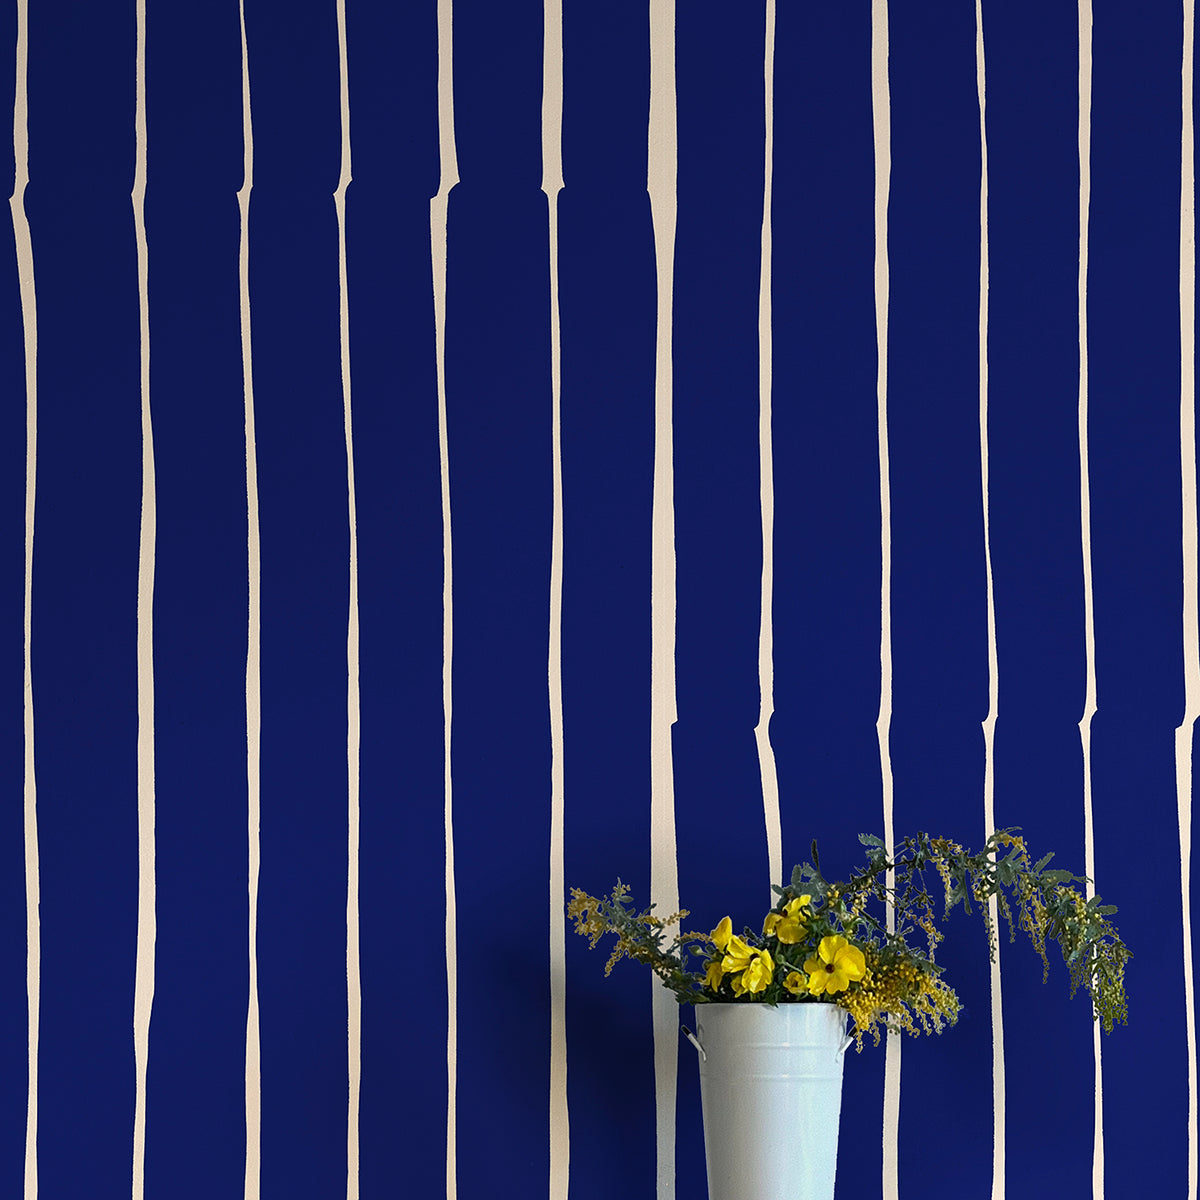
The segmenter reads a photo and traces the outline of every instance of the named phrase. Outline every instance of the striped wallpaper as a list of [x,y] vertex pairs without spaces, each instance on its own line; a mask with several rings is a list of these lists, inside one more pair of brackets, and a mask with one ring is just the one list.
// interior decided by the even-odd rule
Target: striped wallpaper
[[0,604],[6,628],[0,889],[0,1196],[17,1198],[702,1197],[705,1192],[697,1066],[673,998],[628,964],[609,978],[563,918],[567,885],[606,890],[618,876],[696,929],[759,919],[774,882],[818,839],[827,873],[843,876],[861,860],[856,834],[940,833],[977,847],[992,827],[1021,825],[1034,851],[1096,878],[1132,951],[1129,1026],[1102,1040],[1058,963],[1047,986],[1030,946],[1005,941],[992,968],[978,917],[955,914],[941,958],[968,1008],[953,1031],[847,1057],[838,1199],[1025,1196],[1197,1198],[1197,1074],[1190,882],[1192,751],[1200,694],[1195,406],[1194,1],[1137,8],[1090,0],[718,4],[708,0],[621,4],[220,0],[199,7],[12,0],[4,7],[0,94],[13,97],[11,220],[0,288]]

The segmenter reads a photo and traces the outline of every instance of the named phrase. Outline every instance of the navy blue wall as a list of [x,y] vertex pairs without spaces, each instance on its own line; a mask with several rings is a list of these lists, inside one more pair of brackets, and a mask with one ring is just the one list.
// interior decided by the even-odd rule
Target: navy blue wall
[[[20,136],[0,163],[18,212],[0,247],[0,773],[0,1196],[44,1197],[126,1198],[143,1170],[147,1196],[239,1196],[252,1160],[265,1197],[444,1195],[449,1157],[462,1195],[651,1196],[658,1156],[675,1154],[679,1195],[705,1194],[696,1056],[682,1044],[674,1145],[656,1145],[650,983],[626,963],[608,981],[581,939],[551,937],[550,864],[561,854],[567,882],[599,893],[620,876],[647,899],[651,864],[651,522],[655,453],[656,256],[646,174],[652,38],[647,6],[565,5],[561,191],[542,190],[543,6],[454,0],[452,76],[458,176],[448,201],[443,456],[430,199],[450,182],[440,171],[437,6],[345,0],[351,147],[342,295],[336,206],[344,127],[336,0],[245,0],[246,65],[237,0],[191,8],[148,0],[144,11],[150,393],[154,457],[153,734],[154,899],[154,994],[144,1086],[133,1059],[139,874],[138,710],[149,694],[137,660],[143,433],[134,183],[138,13],[135,6],[12,0],[0,24],[0,90],[28,114],[28,188]],[[1029,0],[985,4],[990,287],[987,498],[980,455],[980,150],[975,6],[962,0],[892,6],[886,507],[880,489],[871,5],[733,6],[689,0],[676,14],[677,231],[674,270],[675,859],[688,928],[758,921],[769,878],[758,750],[760,572],[773,569],[773,721],[785,868],[819,838],[829,874],[859,865],[857,832],[884,832],[884,783],[894,789],[894,829],[982,842],[989,690],[985,498],[996,611],[995,820],[1083,872],[1087,605],[1094,609],[1097,699],[1090,758],[1096,878],[1133,952],[1129,1025],[1102,1043],[1107,1194],[1136,1195],[1151,1172],[1162,1195],[1184,1196],[1189,1158],[1187,1012],[1175,730],[1185,719],[1186,520],[1180,437],[1180,331],[1181,10],[1096,3],[1092,72],[1086,477],[1079,447],[1079,9]],[[1003,943],[1005,1167],[1010,1194],[1092,1196],[1094,1064],[1087,998],[1068,1000],[1065,967]],[[957,1029],[904,1045],[897,1161],[900,1196],[983,1196],[991,1181],[993,1037],[986,947],[976,918],[954,917],[942,957],[967,1009]],[[772,300],[773,544],[761,539],[758,316],[764,176],[764,34],[775,19]],[[838,1196],[881,1195],[884,1050],[847,1057]],[[559,257],[561,360],[563,826],[553,841],[551,645],[554,501],[551,244]],[[550,1152],[551,1030],[566,1020],[571,1167]],[[262,852],[255,920],[260,1056],[247,1060],[253,844]],[[254,438],[248,441],[238,245],[248,235]],[[254,157],[248,228],[242,227],[244,64],[249,70]],[[261,739],[247,723],[247,656],[261,649]],[[452,826],[447,837],[443,698],[452,695]],[[446,972],[447,866],[452,865],[456,978]],[[889,757],[882,766],[875,722],[891,677]],[[444,678],[445,572],[453,579],[451,668]],[[31,994],[38,996],[36,1089],[29,1088]],[[261,1098],[261,1144],[247,1138],[247,1094]],[[36,316],[36,388],[26,392],[26,346]],[[18,278],[31,247],[36,310]],[[33,708],[23,701],[25,615]],[[247,454],[257,470],[257,510],[247,500]],[[31,567],[24,505],[35,496]]]

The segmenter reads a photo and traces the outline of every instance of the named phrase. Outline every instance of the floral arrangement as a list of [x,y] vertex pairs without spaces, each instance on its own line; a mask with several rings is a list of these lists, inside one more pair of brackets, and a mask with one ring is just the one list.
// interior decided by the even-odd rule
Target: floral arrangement
[[[1057,941],[1070,973],[1072,998],[1081,984],[1091,996],[1094,1014],[1107,1033],[1128,1019],[1123,970],[1131,954],[1106,917],[1117,910],[1095,896],[1087,900],[1073,884],[1090,880],[1061,869],[1046,869],[1052,853],[1033,863],[1016,828],[993,832],[980,852],[971,855],[955,842],[921,833],[903,841],[891,855],[881,838],[860,834],[869,862],[846,882],[827,883],[821,873],[815,840],[810,863],[795,866],[789,886],[773,886],[779,898],[758,933],[747,926],[739,936],[726,915],[710,933],[681,932],[664,947],[665,929],[689,915],[685,909],[664,918],[630,908],[628,888],[619,879],[610,897],[597,898],[573,887],[567,911],[592,948],[609,932],[618,937],[604,974],[623,956],[649,965],[680,1003],[836,1003],[854,1017],[858,1051],[866,1031],[879,1043],[879,1028],[918,1034],[914,1013],[925,1033],[956,1023],[961,1005],[934,958],[941,939],[923,871],[933,868],[944,890],[943,920],[960,900],[968,913],[972,898],[980,905],[993,962],[996,954],[996,933],[988,902],[995,896],[1015,942],[1017,924],[1027,933],[1043,964],[1043,983],[1049,975],[1046,940]],[[882,924],[866,906],[881,902],[893,920]],[[925,948],[909,946],[906,935],[923,931]],[[689,970],[682,954],[686,947],[697,970]]]

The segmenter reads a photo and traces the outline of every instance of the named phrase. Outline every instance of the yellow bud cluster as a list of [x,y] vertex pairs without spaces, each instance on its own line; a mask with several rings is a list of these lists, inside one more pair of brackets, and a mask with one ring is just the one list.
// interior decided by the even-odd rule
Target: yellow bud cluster
[[665,918],[661,918],[651,915],[646,915],[640,918],[641,921],[649,926],[656,928],[662,928],[667,927],[679,921],[690,914],[690,910],[680,910]]
[[911,1025],[911,1020],[905,1007],[921,990],[922,973],[908,962],[881,963],[873,946],[865,949],[867,968],[864,977],[857,986],[838,996],[837,1003],[854,1017],[857,1048],[861,1053],[863,1033],[870,1030],[877,1046],[879,1041],[878,1021],[883,1014],[891,1014],[903,1025]]
[[1035,885],[1023,880],[1017,896],[1017,902],[1020,927],[1026,931],[1043,964],[1043,984],[1048,979],[1049,963],[1046,952],[1045,941],[1049,923],[1048,913],[1040,891]]
[[599,911],[600,901],[580,889],[571,888],[572,899],[567,906],[567,915],[575,921],[576,932],[589,937],[589,948],[594,948],[601,936],[608,932],[609,926]]
[[859,985],[837,996],[837,1004],[853,1016],[855,1023],[854,1033],[859,1053],[862,1048],[862,1034],[870,1032],[877,1047],[880,1040],[880,1025],[917,1035],[920,1031],[913,1019],[914,1011],[925,1033],[940,1032],[945,1022],[955,1023],[959,1009],[957,994],[939,979],[925,973],[910,960],[882,964],[874,948],[868,946],[865,955],[869,967]]
[[953,886],[952,879],[947,862],[940,854],[934,854],[933,859],[934,865],[944,885],[945,901],[946,907],[950,905]]
[[925,1033],[934,1032],[940,1034],[944,1023],[956,1023],[961,1004],[954,990],[940,979],[926,976],[922,982],[920,994],[915,998],[914,1008],[920,1020]]
[[997,845],[1010,845],[1024,849],[1025,843],[1021,836],[1015,836],[1005,831],[998,831],[995,836],[995,841]]
[[624,936],[619,936],[612,952],[606,963],[604,972],[606,977],[610,975],[613,967],[620,959],[624,955],[630,951],[631,945]]
[[944,940],[944,936],[934,923],[934,915],[931,909],[927,908],[916,923],[926,933],[929,956],[932,958],[937,944]]

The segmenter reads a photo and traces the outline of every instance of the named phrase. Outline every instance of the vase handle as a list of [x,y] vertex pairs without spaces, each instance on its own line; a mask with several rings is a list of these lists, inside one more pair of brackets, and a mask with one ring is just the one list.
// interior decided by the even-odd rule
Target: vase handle
[[700,1054],[702,1060],[707,1061],[707,1055],[701,1043],[688,1027],[680,1025],[681,1031],[685,1036],[696,1048]]

